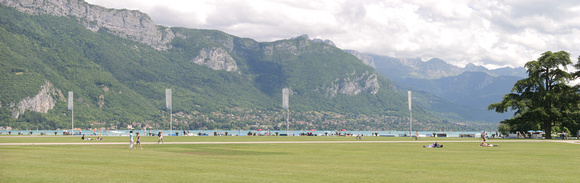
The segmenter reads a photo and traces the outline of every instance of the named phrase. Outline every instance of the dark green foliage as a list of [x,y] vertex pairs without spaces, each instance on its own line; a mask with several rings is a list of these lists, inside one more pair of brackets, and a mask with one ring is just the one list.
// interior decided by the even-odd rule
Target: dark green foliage
[[[77,23],[73,19],[50,16],[29,16],[2,6],[0,19],[1,23],[0,32],[1,39],[0,46],[0,52],[2,75],[0,79],[2,114],[9,113],[6,108],[12,103],[16,103],[23,98],[36,96],[41,86],[49,82],[63,92],[52,97],[58,100],[56,107],[47,114],[35,114],[27,111],[18,119],[9,118],[2,120],[7,127],[9,123],[20,122],[33,124],[30,128],[37,124],[42,128],[47,125],[51,128],[64,128],[70,126],[70,111],[67,111],[65,98],[68,91],[75,91],[75,117],[78,122],[78,127],[86,127],[89,121],[107,121],[115,119],[123,121],[140,120],[145,120],[155,108],[144,98],[138,95],[118,81],[115,77],[97,62],[113,57],[103,49],[98,56],[91,55],[104,48],[114,49],[113,43],[120,38],[103,33],[95,34]],[[99,107],[100,96],[104,96],[105,105]],[[12,127],[23,129],[25,127],[16,123]],[[119,50],[111,53],[120,53],[124,50]],[[115,92],[105,92],[105,88]],[[39,115],[47,116],[42,118],[35,117]],[[46,121],[44,125],[37,121]],[[111,113],[118,110],[117,114]]]
[[512,93],[506,94],[501,102],[489,105],[489,109],[501,113],[511,110],[515,112],[514,117],[501,122],[512,126],[512,130],[524,132],[540,125],[546,134],[546,138],[551,139],[554,126],[560,126],[564,124],[571,125],[570,127],[577,127],[577,125],[573,125],[578,119],[577,111],[578,107],[578,90],[568,85],[566,82],[574,78],[572,74],[565,71],[567,66],[571,64],[569,53],[564,51],[556,52],[547,51],[540,56],[537,61],[529,61],[525,66],[528,70],[529,77],[518,81],[514,86]]

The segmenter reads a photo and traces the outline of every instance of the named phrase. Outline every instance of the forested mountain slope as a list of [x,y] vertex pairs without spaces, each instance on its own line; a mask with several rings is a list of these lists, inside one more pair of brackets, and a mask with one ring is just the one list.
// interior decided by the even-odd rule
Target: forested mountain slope
[[[332,130],[340,128],[371,130],[386,129],[405,129],[408,124],[407,98],[398,92],[393,83],[353,56],[332,45],[321,42],[314,42],[305,36],[272,42],[258,42],[245,38],[241,38],[218,31],[150,26],[152,22],[148,16],[139,12],[124,10],[111,10],[87,4],[82,1],[69,0],[66,7],[57,7],[58,12],[65,11],[64,15],[54,16],[51,1],[41,1],[46,4],[19,4],[3,0],[0,10],[0,125],[23,129],[49,129],[70,127],[71,118],[66,101],[68,91],[74,91],[75,128],[126,128],[129,124],[136,128],[153,128],[168,129],[168,111],[165,107],[165,89],[171,88],[173,92],[174,127],[184,129],[241,129],[264,128],[278,129],[285,126],[284,112],[281,108],[282,88],[287,87],[291,89],[292,129],[316,129]],[[472,129],[480,127],[445,121],[433,116],[419,107],[415,107],[413,114],[417,121],[416,127],[431,130],[445,126],[452,129]],[[115,22],[119,15],[124,21]]]

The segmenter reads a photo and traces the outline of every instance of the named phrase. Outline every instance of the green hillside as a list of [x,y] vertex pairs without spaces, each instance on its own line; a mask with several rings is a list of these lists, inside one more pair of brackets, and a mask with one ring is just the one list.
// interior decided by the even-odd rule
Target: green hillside
[[[97,32],[89,31],[74,18],[45,15],[28,15],[7,7],[0,5],[0,126],[9,126],[21,129],[44,129],[69,128],[71,119],[66,100],[68,91],[74,91],[75,103],[75,128],[126,128],[128,124],[138,128],[146,127],[164,129],[169,129],[168,112],[165,108],[165,88],[172,88],[173,95],[174,128],[191,129],[249,129],[263,127],[274,129],[285,127],[284,112],[281,108],[282,88],[287,87],[291,88],[290,105],[292,111],[293,129],[309,129],[334,130],[338,128],[363,129],[397,129],[406,127],[408,114],[406,96],[399,94],[391,81],[375,73],[373,69],[348,53],[328,44],[313,42],[305,37],[262,43],[249,39],[236,37],[219,31],[178,28],[170,28],[177,36],[171,41],[169,50],[157,50],[147,45],[113,35],[102,28]],[[19,102],[28,97],[33,98],[46,83],[52,84],[55,92],[50,95],[57,101],[46,113],[27,110],[14,119]],[[204,48],[224,50],[237,64],[237,71],[216,70],[192,62]],[[413,115],[419,122],[417,129],[423,124],[424,130],[435,129],[444,126],[451,128],[468,129],[472,127],[440,121],[416,106]],[[375,94],[369,85],[375,78],[379,87]],[[362,89],[351,86],[368,86]]]

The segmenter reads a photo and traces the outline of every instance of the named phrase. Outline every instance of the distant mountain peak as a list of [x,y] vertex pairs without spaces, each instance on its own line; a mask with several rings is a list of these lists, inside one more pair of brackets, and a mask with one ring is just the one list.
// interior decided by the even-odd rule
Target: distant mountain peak
[[497,74],[497,75],[512,76],[516,76],[524,78],[528,77],[527,71],[525,68],[521,67],[514,68],[510,67],[505,67],[501,68],[494,69],[491,71]]
[[376,67],[374,61],[373,57],[359,52],[354,50],[343,50],[346,52],[356,57],[360,60],[367,65],[368,65],[374,68]]
[[333,46],[337,47],[336,46],[331,40],[327,39],[322,39],[318,38],[310,39],[308,35],[306,34],[302,34],[302,35],[290,38],[292,39],[296,39],[303,38],[313,41],[311,42],[318,42],[325,43],[329,45]]
[[478,66],[472,63],[470,63],[466,65],[464,69],[464,72],[468,71],[473,72],[483,72],[487,73],[491,75],[496,75],[495,73],[491,72],[486,68],[482,66]]
[[315,38],[311,40],[314,42],[320,42],[328,44],[336,47],[336,46],[332,41],[328,39],[323,39]]
[[310,39],[308,35],[307,34],[303,34],[295,37],[290,38],[292,39],[296,39],[303,38]]
[[447,64],[446,62],[438,58],[433,58],[427,61],[428,62],[434,63]]
[[482,66],[478,66],[472,63],[468,64],[463,68],[450,64],[439,58],[433,58],[427,61],[424,61],[419,58],[396,58],[370,54],[373,58],[377,70],[392,78],[412,78],[433,79],[437,79],[443,77],[457,76],[467,71],[474,72],[483,72],[493,76],[511,76],[526,77],[527,75],[525,69],[521,68],[511,68],[507,67],[498,69],[490,70]]

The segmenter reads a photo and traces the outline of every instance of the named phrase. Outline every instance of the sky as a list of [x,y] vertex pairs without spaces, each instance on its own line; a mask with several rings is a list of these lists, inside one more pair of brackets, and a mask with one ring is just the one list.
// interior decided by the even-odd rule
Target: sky
[[86,0],[87,2],[109,8],[137,10],[148,14],[157,24],[170,27],[180,27],[219,30],[235,36],[253,39],[262,42],[268,42],[290,38],[305,34],[312,38],[328,39],[334,42],[338,48],[399,58],[420,58],[425,61],[434,58],[439,58],[451,64],[462,67],[469,63],[484,66],[491,69],[502,67],[523,67],[526,62],[535,60],[546,51],[566,51],[571,54],[571,61],[577,64],[580,53],[580,2],[573,0],[509,0],[505,1],[487,0],[436,0],[299,0]]

